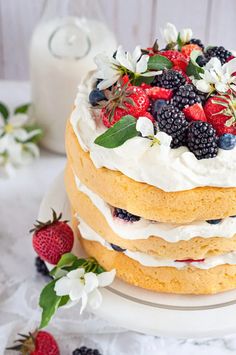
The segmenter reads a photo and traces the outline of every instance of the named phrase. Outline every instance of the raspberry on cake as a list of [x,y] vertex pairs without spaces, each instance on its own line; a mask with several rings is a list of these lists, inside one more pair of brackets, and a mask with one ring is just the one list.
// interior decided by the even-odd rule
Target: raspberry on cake
[[77,99],[66,129],[66,146],[68,162],[65,172],[65,183],[73,216],[73,228],[88,255],[95,258],[101,266],[107,270],[116,269],[117,276],[130,284],[155,291],[183,294],[211,294],[236,288],[236,218],[230,218],[236,214],[236,60],[226,48],[216,46],[208,47],[197,38],[193,38],[191,29],[177,30],[172,24],[163,31],[166,42],[165,48],[159,48],[158,43],[143,49],[137,46],[132,54],[119,47],[112,57],[96,56],[97,71],[91,72],[79,87]]

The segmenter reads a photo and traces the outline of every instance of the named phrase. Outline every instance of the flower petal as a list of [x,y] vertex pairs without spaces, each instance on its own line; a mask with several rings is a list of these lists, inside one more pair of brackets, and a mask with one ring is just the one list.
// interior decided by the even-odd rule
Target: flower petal
[[236,58],[233,59],[228,62],[223,65],[226,66],[227,70],[230,75],[236,72]]
[[8,122],[10,124],[15,128],[18,128],[24,126],[27,122],[29,118],[28,115],[19,113],[20,114],[16,114],[12,116],[11,116]]
[[84,276],[85,284],[84,289],[86,293],[88,293],[92,291],[96,288],[97,288],[99,283],[98,284],[98,279],[96,274],[91,272],[84,274]]
[[66,276],[64,277],[63,277],[57,281],[56,281],[54,289],[56,293],[57,296],[62,296],[69,295],[72,285],[72,280],[68,279],[68,277]]
[[209,83],[202,79],[201,79],[197,81],[196,82],[195,84],[198,90],[203,92],[206,93],[210,92],[212,89],[211,85]]
[[90,293],[88,297],[88,302],[92,309],[96,309],[100,307],[102,303],[102,296],[101,292],[97,289],[96,289]]
[[143,55],[137,63],[136,65],[136,69],[135,72],[138,73],[144,73],[147,69],[149,57],[148,55]]
[[142,54],[141,49],[141,47],[140,46],[136,46],[132,54],[132,58],[133,62],[136,62],[134,63],[138,62],[138,61],[140,58]]
[[80,279],[73,279],[75,280],[70,280],[71,282],[71,289],[69,293],[69,296],[72,301],[76,301],[80,300],[84,291],[84,285]]
[[103,90],[108,88],[114,84],[118,81],[120,76],[121,76],[121,74],[117,72],[118,73],[114,73],[110,78],[102,80],[97,86],[99,90]]
[[136,124],[136,130],[140,132],[143,138],[144,137],[153,136],[154,134],[154,129],[153,124],[150,119],[149,119],[146,117],[139,117]]
[[85,272],[84,268],[77,268],[77,269],[70,271],[67,275],[68,278],[71,279],[79,279],[84,276]]
[[99,287],[105,287],[111,284],[114,280],[116,274],[116,270],[114,269],[108,272],[104,272],[102,273],[97,275]]
[[88,297],[85,291],[82,296],[82,303],[81,305],[80,314],[82,314],[87,305],[88,299]]
[[[123,46],[119,46],[117,50],[116,56],[116,60],[120,63],[120,65],[128,69],[133,72],[135,71],[135,68],[131,60],[131,56],[128,54],[130,53],[125,53],[125,52],[122,47]],[[130,57],[129,59],[129,55]]]

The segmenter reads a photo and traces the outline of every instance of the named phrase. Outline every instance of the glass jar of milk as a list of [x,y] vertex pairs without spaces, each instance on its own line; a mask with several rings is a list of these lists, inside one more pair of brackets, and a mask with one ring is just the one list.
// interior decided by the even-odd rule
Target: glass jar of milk
[[32,113],[36,121],[44,129],[44,136],[42,140],[42,146],[57,153],[65,153],[64,142],[64,134],[66,122],[73,108],[73,104],[76,94],[78,85],[81,79],[89,71],[95,68],[93,58],[100,52],[107,52],[112,55],[116,48],[116,40],[113,34],[101,19],[101,11],[98,0],[46,0],[42,18],[35,30],[32,37],[30,49],[30,64],[32,95]]

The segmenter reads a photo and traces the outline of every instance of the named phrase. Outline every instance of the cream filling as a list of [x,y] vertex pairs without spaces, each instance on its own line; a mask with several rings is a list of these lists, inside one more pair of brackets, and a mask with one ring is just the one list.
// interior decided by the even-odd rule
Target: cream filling
[[76,184],[78,190],[85,194],[102,214],[106,220],[111,229],[120,237],[128,240],[147,239],[151,236],[157,236],[162,238],[168,242],[172,242],[174,243],[185,240],[186,241],[196,237],[208,238],[217,236],[220,237],[229,238],[233,237],[236,232],[236,218],[225,218],[218,224],[212,225],[204,221],[193,222],[193,223],[184,225],[168,224],[147,220],[142,218],[138,221],[132,223],[126,222],[118,218],[113,218],[113,208],[102,199],[83,184],[76,175],[74,175]]
[[[230,265],[236,265],[236,252],[232,252],[225,254],[217,256],[207,258],[201,262],[180,262],[172,260],[166,259],[160,259],[150,255],[140,252],[135,252],[126,250],[122,252],[122,253],[134,260],[140,263],[141,265],[149,267],[174,267],[178,269],[182,269],[189,266],[193,266],[200,269],[209,269],[219,265],[229,264]],[[110,250],[113,250],[109,243],[105,240],[87,225],[81,218],[77,216],[80,223],[78,227],[81,234],[82,238],[91,241],[95,241],[99,243],[103,246]]]
[[185,147],[181,147],[177,149],[172,149],[168,146],[165,150],[159,145],[150,146],[150,140],[146,138],[136,137],[127,141],[121,146],[114,149],[108,149],[94,144],[94,139],[106,130],[100,119],[98,110],[91,109],[88,101],[88,97],[96,80],[91,72],[90,74],[79,87],[78,93],[75,103],[75,107],[70,120],[76,135],[82,148],[90,153],[91,160],[97,168],[104,167],[121,172],[134,180],[155,186],[167,192],[187,190],[202,186],[229,187],[236,187],[236,148],[228,151],[220,149],[216,158],[199,160]]

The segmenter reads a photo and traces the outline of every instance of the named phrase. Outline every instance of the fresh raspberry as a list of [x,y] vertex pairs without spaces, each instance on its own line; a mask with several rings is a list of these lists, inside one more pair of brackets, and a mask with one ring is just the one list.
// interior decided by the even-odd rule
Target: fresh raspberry
[[[236,123],[235,121],[229,126],[226,125],[226,122],[232,119],[233,119],[233,114],[229,107],[225,107],[225,105],[221,105],[221,101],[224,104],[228,104],[229,106],[229,101],[230,99],[226,97],[219,98],[218,96],[214,96],[210,98],[209,98],[206,103],[204,107],[204,109],[208,122],[210,122],[217,132],[219,136],[226,133],[230,133],[236,135]],[[219,103],[216,102],[218,101]]]
[[185,107],[183,110],[185,117],[191,121],[201,121],[205,122],[207,121],[205,113],[203,109],[202,104],[198,103],[196,103],[191,106]]
[[190,56],[193,50],[197,50],[200,51],[202,50],[201,47],[196,44],[187,44],[182,47],[181,52],[188,61],[190,58]]
[[58,217],[53,209],[53,219],[46,222],[41,222],[37,221],[37,224],[35,224],[33,229],[29,232],[33,232],[33,247],[36,252],[41,259],[50,263],[54,265],[58,263],[63,254],[70,252],[72,249],[74,241],[73,231],[67,223],[67,221],[61,221],[62,213]]
[[185,72],[186,72],[186,68],[188,64],[188,63],[185,57],[181,52],[173,50],[168,50],[160,52],[160,55],[164,56],[170,60],[173,64],[173,66],[181,69]]
[[144,83],[141,83],[140,87],[144,90],[148,88],[151,88],[151,85],[143,82]]
[[156,87],[153,87],[145,89],[146,94],[152,99],[159,99],[170,100],[172,98],[173,94],[173,90],[171,89],[167,89],[155,86]]

